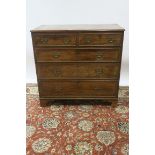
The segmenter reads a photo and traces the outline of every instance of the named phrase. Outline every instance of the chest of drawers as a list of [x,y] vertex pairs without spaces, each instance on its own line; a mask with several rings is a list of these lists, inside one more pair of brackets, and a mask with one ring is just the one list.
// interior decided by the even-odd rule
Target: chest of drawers
[[35,61],[39,92],[40,100],[40,105],[45,106],[51,104],[53,100],[59,99],[100,99],[111,102],[116,103],[118,95],[120,72],[123,41],[124,29],[117,25],[67,25],[65,26],[41,26],[35,29],[31,30],[33,45]]

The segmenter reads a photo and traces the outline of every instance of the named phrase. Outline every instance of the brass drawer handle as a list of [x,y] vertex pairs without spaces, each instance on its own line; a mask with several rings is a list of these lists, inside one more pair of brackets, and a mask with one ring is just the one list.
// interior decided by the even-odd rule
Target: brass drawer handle
[[42,44],[47,44],[48,43],[48,39],[47,38],[43,38],[40,40]]
[[53,52],[53,53],[52,57],[55,58],[59,58],[60,57],[60,53],[56,52]]
[[53,55],[53,58],[59,58],[61,56],[59,55]]
[[99,58],[103,57],[100,55],[95,56],[98,58]]
[[89,38],[85,38],[85,42],[87,43],[91,43],[91,39]]
[[113,43],[113,39],[111,37],[108,41],[109,43]]
[[64,44],[69,44],[70,40],[71,39],[65,38],[64,40]]
[[52,69],[52,74],[56,77],[61,77],[62,73],[60,69],[56,68],[53,70]]
[[59,95],[63,92],[62,89],[63,91],[62,87],[55,87],[55,92],[58,96]]
[[104,74],[104,70],[101,68],[97,68],[99,69],[95,69],[96,76],[103,76]]
[[92,42],[90,40],[86,40],[87,44],[88,43]]
[[101,60],[103,57],[103,55],[99,53],[100,54],[96,54],[96,58],[97,60]]

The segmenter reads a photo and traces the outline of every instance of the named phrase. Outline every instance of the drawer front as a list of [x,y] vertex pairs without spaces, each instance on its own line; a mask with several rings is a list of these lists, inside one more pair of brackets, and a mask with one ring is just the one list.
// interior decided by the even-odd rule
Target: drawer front
[[120,61],[120,57],[121,53],[120,48],[116,48],[98,49],[55,49],[49,48],[51,49],[43,48],[39,48],[35,50],[36,52],[36,61],[54,61],[64,61],[62,62],[69,61],[100,61],[105,62],[112,61],[116,62]]
[[58,97],[56,96],[65,97],[91,97],[116,97],[117,95],[117,85],[118,85],[117,81],[104,81],[88,80],[90,81],[81,80],[77,81],[77,80],[55,80],[46,80],[44,81],[39,81],[39,88],[40,96],[43,97]]
[[84,33],[82,34],[83,33],[79,34],[79,45],[82,46],[95,46],[93,45],[98,46],[121,46],[122,38],[122,34],[120,33]]
[[113,78],[117,79],[119,75],[119,63],[37,63],[38,77],[40,79],[53,79],[57,78],[64,79],[68,78],[70,79],[74,78],[75,79],[88,78],[98,79],[98,78],[102,79],[106,79]]
[[52,34],[48,35],[44,34],[43,35],[39,34],[41,35],[35,35],[33,36],[34,46],[75,46],[76,44],[76,35],[74,34]]

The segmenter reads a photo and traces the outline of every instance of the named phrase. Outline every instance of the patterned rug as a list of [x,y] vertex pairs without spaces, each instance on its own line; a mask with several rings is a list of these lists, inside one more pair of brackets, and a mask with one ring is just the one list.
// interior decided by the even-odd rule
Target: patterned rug
[[26,127],[27,147],[26,149],[27,155],[128,155],[129,149],[128,143],[129,141],[128,133],[129,127],[128,120],[129,116],[128,101],[128,87],[121,87],[119,93],[119,100],[118,105],[115,109],[110,106],[99,104],[95,105],[91,104],[87,105],[84,103],[87,101],[83,101],[83,104],[78,105],[73,103],[72,105],[60,104],[56,105],[52,105],[44,108],[39,106],[39,102],[37,86],[33,84],[29,84],[26,89],[27,95],[27,107]]

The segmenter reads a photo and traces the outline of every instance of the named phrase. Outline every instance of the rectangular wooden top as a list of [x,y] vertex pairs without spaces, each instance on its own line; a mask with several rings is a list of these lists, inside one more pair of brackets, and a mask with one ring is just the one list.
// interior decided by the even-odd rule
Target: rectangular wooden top
[[31,32],[44,32],[49,31],[47,32],[52,31],[124,31],[125,29],[116,24],[103,24],[99,25],[42,25],[36,28],[31,30]]

